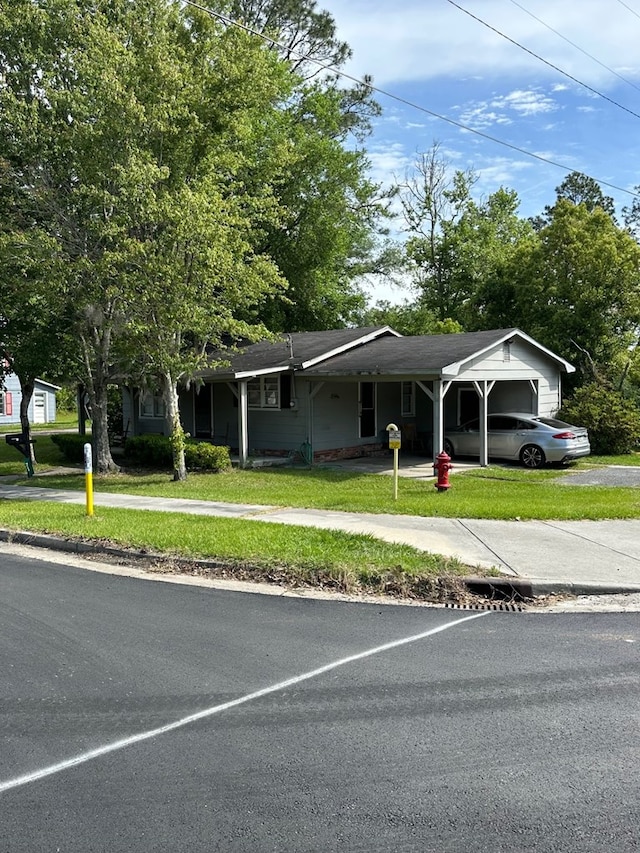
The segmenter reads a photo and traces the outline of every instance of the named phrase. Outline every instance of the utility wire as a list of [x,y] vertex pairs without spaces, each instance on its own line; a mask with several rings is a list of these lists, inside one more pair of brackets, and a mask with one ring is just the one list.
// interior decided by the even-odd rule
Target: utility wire
[[575,43],[523,6],[516,0],[510,0],[511,3],[519,8],[542,25],[586,56],[627,84],[640,91],[640,86],[636,85],[633,81],[629,80],[602,62]]
[[564,71],[557,66],[541,57],[537,54],[506,35],[452,0],[446,0],[452,5],[487,28],[543,63],[579,85],[583,87],[617,107],[637,118],[640,119],[640,115],[632,110],[624,106]]
[[376,86],[369,82],[351,75],[329,63],[325,63],[310,56],[290,49],[273,38],[225,15],[205,7],[192,0],[182,0],[185,4],[204,12],[217,19],[226,25],[236,27],[267,42],[272,46],[286,50],[292,55],[300,59],[311,62],[323,69],[364,87],[371,91],[435,118],[455,127],[470,133],[546,164],[556,167],[567,173],[573,172],[609,188],[636,198],[640,198],[639,194],[602,179],[595,178],[585,173],[505,141],[424,107],[400,96]]
[[622,0],[618,0],[619,3],[627,9],[634,15],[639,18],[640,18],[640,14],[632,8],[626,3]]

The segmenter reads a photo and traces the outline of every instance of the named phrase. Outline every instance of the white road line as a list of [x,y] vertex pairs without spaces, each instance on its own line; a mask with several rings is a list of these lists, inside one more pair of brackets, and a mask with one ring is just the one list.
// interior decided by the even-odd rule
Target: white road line
[[41,769],[0,783],[0,793],[8,791],[40,780],[144,741],[152,739],[262,697],[291,687],[351,663],[421,640],[468,621],[488,615],[491,611],[482,611],[411,636],[390,642],[324,665],[318,668],[245,695],[238,698],[200,711],[163,726],[133,735],[88,751],[66,760]]

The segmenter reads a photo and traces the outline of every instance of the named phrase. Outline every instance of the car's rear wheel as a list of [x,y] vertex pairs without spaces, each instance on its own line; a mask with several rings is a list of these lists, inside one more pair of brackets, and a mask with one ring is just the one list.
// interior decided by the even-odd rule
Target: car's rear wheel
[[539,447],[535,445],[527,445],[520,451],[520,461],[523,466],[533,469],[541,468],[546,463],[546,458],[543,450]]
[[454,450],[452,442],[448,439],[445,439],[444,444],[444,450],[450,458],[453,458],[454,454]]

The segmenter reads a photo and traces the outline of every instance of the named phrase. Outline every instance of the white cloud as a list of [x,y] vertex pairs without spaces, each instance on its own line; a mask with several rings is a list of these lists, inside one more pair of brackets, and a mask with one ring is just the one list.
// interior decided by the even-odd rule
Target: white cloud
[[496,99],[491,103],[497,107],[506,107],[514,110],[519,114],[527,116],[554,111],[557,107],[556,103],[540,92],[535,90],[514,90],[507,95]]
[[[529,72],[560,87],[559,73],[448,3],[425,2],[421,0],[399,0],[392,4],[385,0],[319,0],[319,6],[328,10],[336,20],[339,33],[354,49],[354,57],[349,70],[359,76],[371,72],[377,85],[384,86],[393,82],[432,79],[453,74],[457,79],[497,78]],[[638,79],[637,22],[621,4],[612,8],[611,0],[582,0],[578,3],[560,3],[555,0],[538,0],[535,6],[536,16],[611,69],[623,68]],[[611,73],[512,4],[505,4],[503,0],[474,0],[468,7],[477,17],[552,64],[590,85],[612,85],[617,81]]]

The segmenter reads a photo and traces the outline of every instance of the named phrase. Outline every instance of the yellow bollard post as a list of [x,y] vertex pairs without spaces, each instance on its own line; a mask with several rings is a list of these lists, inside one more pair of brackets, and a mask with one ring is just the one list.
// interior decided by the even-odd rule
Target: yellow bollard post
[[92,448],[90,443],[86,443],[84,446],[84,462],[85,478],[86,500],[86,516],[93,516],[94,512],[93,501],[92,461]]
[[392,423],[389,423],[386,428],[389,434],[389,448],[393,450],[394,456],[393,492],[394,500],[397,500],[398,494],[398,455],[401,444],[401,435],[400,431],[396,425]]

